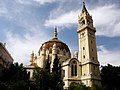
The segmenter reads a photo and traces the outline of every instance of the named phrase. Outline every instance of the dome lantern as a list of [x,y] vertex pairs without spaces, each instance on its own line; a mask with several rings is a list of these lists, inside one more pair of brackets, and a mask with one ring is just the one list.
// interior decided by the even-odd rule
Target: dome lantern
[[54,39],[58,39],[58,36],[56,35],[58,35],[57,31],[57,27],[55,27],[54,34]]

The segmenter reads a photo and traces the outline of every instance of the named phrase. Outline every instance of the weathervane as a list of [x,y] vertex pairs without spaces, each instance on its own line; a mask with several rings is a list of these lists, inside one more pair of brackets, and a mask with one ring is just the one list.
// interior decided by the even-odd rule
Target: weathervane
[[83,6],[85,6],[85,2],[83,0]]

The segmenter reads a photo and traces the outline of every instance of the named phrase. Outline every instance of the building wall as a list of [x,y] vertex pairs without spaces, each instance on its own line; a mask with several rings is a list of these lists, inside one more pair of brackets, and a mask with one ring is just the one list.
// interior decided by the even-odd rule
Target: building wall
[[[65,84],[64,87],[65,89],[69,87],[71,83],[77,82],[75,83],[81,83],[81,68],[80,63],[76,58],[72,58],[68,60],[62,64],[62,70],[64,71],[64,75],[63,80]],[[72,61],[75,61],[77,64],[77,75],[76,76],[72,76],[71,72],[72,74],[71,67]]]
[[10,54],[7,50],[5,46],[5,44],[4,46],[1,42],[0,45],[0,67],[9,68],[10,65],[13,64],[13,60],[14,61]]

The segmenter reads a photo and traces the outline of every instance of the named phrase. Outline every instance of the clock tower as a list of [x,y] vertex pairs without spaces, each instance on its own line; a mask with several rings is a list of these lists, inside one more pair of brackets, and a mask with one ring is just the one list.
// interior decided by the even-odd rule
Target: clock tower
[[78,31],[77,29],[79,44],[80,59],[81,65],[81,70],[82,68],[81,75],[81,79],[82,83],[83,83],[88,86],[92,86],[93,84],[100,85],[101,85],[100,72],[99,68],[99,64],[97,56],[96,41],[96,37],[95,35],[96,29],[93,25],[93,21],[92,17],[87,10],[85,6],[85,4],[83,1],[83,7],[82,12],[78,17]]

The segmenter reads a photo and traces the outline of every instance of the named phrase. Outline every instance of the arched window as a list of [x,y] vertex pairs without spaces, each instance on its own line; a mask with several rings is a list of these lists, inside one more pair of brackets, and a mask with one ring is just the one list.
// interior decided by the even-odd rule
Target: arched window
[[71,66],[71,76],[77,76],[77,62],[76,61],[72,61]]
[[85,20],[84,19],[81,23],[83,26],[85,24]]

